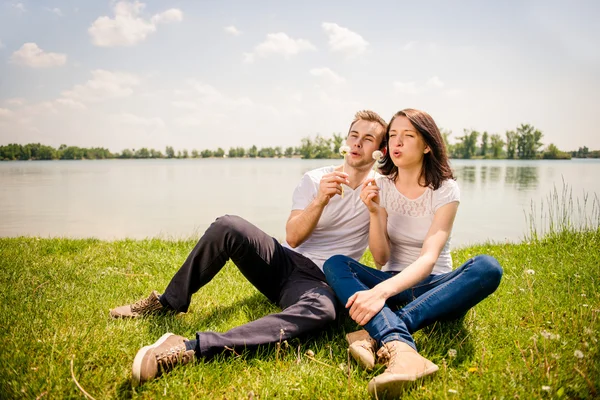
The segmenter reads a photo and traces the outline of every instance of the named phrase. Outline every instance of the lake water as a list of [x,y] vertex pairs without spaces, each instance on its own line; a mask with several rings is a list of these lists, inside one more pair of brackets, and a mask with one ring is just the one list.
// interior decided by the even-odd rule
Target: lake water
[[[224,214],[238,214],[280,240],[284,238],[286,221],[290,211],[292,193],[303,173],[317,167],[339,163],[339,160],[262,159],[185,159],[181,160],[131,160],[0,162],[0,236],[89,237],[109,239],[158,237],[165,238],[184,238],[201,235],[215,218]],[[589,209],[594,195],[600,196],[600,160],[575,160],[566,161],[468,160],[451,160],[461,191],[461,203],[453,231],[453,245],[460,246],[491,240],[497,242],[521,240],[528,231],[526,216],[531,214],[531,204],[535,205],[538,214],[542,204],[555,187],[560,193],[565,182],[572,191],[574,200],[582,199],[587,192]]]

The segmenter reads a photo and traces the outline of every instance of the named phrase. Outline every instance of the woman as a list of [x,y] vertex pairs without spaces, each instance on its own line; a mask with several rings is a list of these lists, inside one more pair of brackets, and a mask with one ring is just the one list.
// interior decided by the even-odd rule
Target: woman
[[[439,130],[431,116],[420,110],[406,109],[394,114],[386,133],[388,147],[381,169],[383,177],[365,182],[360,196],[370,212],[369,246],[379,270],[365,266],[348,257],[339,255],[330,258],[323,267],[328,281],[354,321],[363,326],[380,348],[376,356],[387,365],[386,371],[369,381],[369,393],[397,394],[404,384],[438,371],[437,366],[417,353],[412,333],[436,321],[460,318],[472,307],[496,290],[501,280],[502,270],[497,261],[489,256],[475,256],[453,272],[449,244],[452,227],[458,207],[460,193],[449,165],[446,150]],[[370,346],[351,345],[350,351],[356,359],[365,361],[365,351]]]

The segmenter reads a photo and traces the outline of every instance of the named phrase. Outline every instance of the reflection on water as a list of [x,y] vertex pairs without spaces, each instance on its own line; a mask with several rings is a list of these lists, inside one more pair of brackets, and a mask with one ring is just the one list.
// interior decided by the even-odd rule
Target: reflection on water
[[[499,183],[514,186],[517,190],[526,189],[536,189],[538,182],[539,166],[491,166],[483,164],[484,165],[457,165],[454,169],[455,175],[460,182],[465,182],[471,184],[476,184],[485,186],[488,182],[495,184]],[[473,161],[476,162],[486,162],[484,161]]]
[[[43,236],[94,237],[105,239],[157,237],[178,238],[201,234],[220,214],[237,214],[247,219],[278,239],[284,239],[286,221],[290,211],[292,192],[304,172],[321,166],[339,164],[338,160],[252,159],[193,159],[187,160],[122,160],[34,162],[0,162],[0,236],[38,235]],[[516,241],[523,238],[528,229],[525,218],[533,202],[538,205],[555,187],[560,190],[564,181],[572,188],[574,197],[581,197],[584,192],[600,194],[600,160],[538,161],[495,160],[451,160],[461,192],[461,202],[453,231],[453,244],[458,246],[481,241]]]

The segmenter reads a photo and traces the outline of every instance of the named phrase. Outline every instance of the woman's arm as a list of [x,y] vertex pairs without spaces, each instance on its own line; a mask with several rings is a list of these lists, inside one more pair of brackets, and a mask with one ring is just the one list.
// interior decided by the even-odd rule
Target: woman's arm
[[379,193],[380,189],[376,184],[375,179],[369,179],[364,182],[361,192],[361,199],[368,209],[370,217],[369,234],[369,249],[372,254],[378,270],[389,261],[390,255],[390,250],[389,237],[387,233],[387,213],[385,209],[379,205]]
[[366,324],[372,317],[382,309],[387,299],[415,285],[430,275],[437,260],[450,235],[458,207],[458,202],[451,202],[441,207],[435,212],[433,220],[424,241],[420,256],[410,265],[397,275],[377,285],[370,290],[357,292],[349,298],[345,308],[350,307],[349,313],[353,320],[362,325]]

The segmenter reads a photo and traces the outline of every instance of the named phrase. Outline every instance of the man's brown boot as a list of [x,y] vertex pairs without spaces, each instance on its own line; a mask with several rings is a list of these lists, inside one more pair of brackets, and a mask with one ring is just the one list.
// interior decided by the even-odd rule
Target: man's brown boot
[[385,395],[389,397],[394,397],[398,396],[402,393],[402,389],[409,383],[436,372],[439,368],[430,361],[423,357],[415,350],[406,343],[399,341],[392,341],[384,343],[377,353],[379,360],[387,360],[387,367],[385,371],[371,380],[368,385],[368,391],[373,396],[378,396]]
[[372,339],[367,331],[363,329],[358,331],[347,334],[346,338],[349,344],[349,351],[353,358],[363,367],[367,370],[372,370],[375,365],[375,357],[376,341]]
[[187,350],[185,344],[186,338],[170,333],[166,333],[153,344],[142,348],[137,353],[133,363],[132,372],[132,384],[136,386],[153,379],[169,371],[178,364],[184,365],[190,363],[194,358],[195,354],[194,350]]
[[145,315],[156,314],[170,310],[162,305],[159,300],[159,296],[158,292],[154,291],[147,297],[149,298],[142,299],[132,304],[129,304],[115,308],[110,310],[110,316],[113,318],[137,318]]

